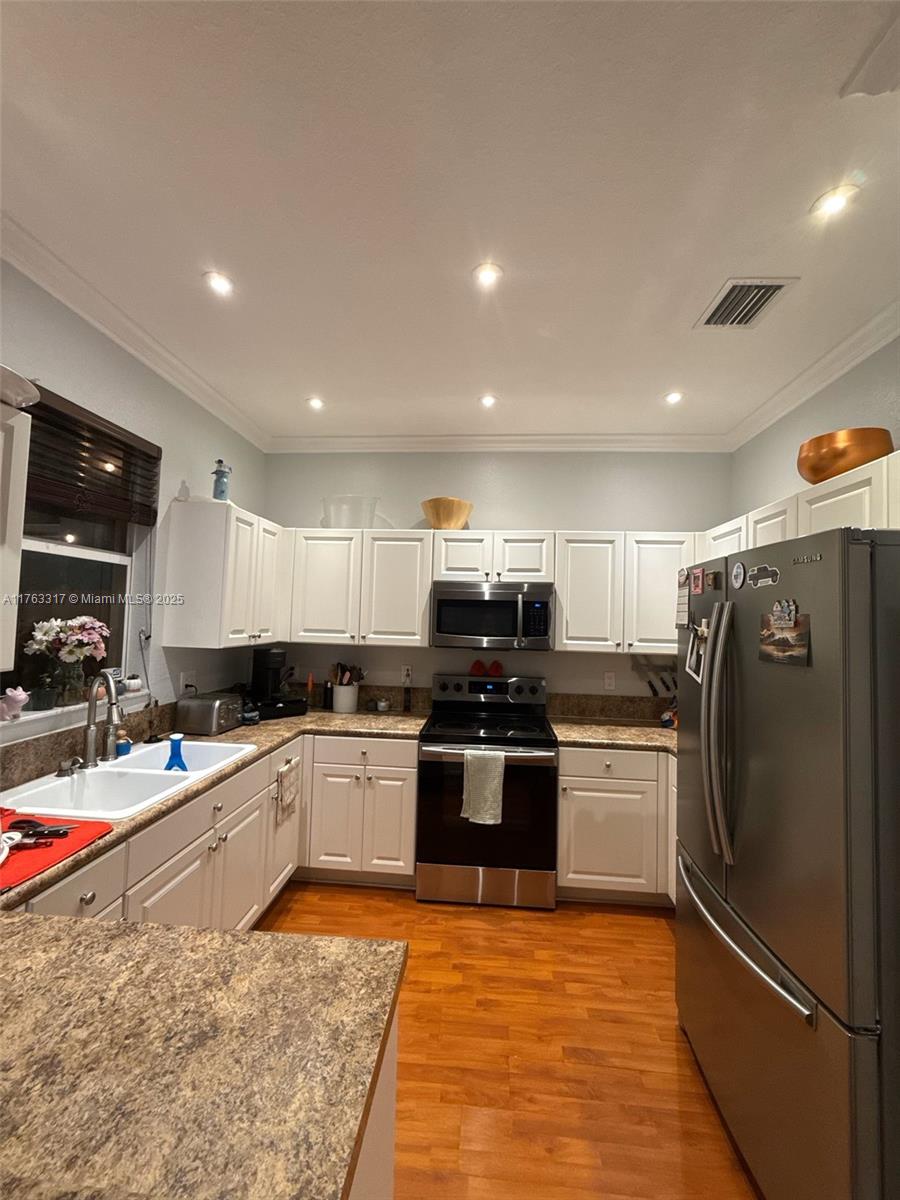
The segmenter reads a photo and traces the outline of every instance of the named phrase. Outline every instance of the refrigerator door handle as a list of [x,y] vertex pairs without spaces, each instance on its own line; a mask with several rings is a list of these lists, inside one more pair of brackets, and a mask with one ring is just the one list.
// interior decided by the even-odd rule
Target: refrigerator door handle
[[722,608],[721,602],[715,602],[711,615],[709,632],[704,656],[705,660],[701,672],[700,697],[700,759],[703,793],[709,836],[713,852],[717,855],[721,855],[722,851],[718,828],[713,806],[712,794],[709,726],[710,720],[710,679]]
[[723,766],[721,748],[721,723],[723,715],[723,689],[728,641],[732,625],[734,601],[725,601],[722,605],[716,640],[712,652],[709,692],[708,744],[709,768],[713,806],[722,855],[729,866],[733,866],[735,861],[733,841],[728,827],[724,799]]
[[680,854],[677,861],[679,873],[685,888],[697,912],[716,937],[767,987],[800,1016],[813,1029],[816,1025],[816,1007],[806,1005],[769,975],[739,946],[732,940],[705,906],[690,881],[688,871]]

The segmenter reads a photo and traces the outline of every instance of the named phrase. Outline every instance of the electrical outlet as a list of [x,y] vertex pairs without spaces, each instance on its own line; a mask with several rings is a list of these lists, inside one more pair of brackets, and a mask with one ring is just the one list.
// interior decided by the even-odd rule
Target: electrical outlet
[[603,686],[605,691],[615,691],[616,685],[616,675],[614,671],[605,671],[603,674]]
[[181,671],[179,677],[179,694],[183,695],[188,687],[197,687],[197,676],[195,670]]
[[405,687],[410,687],[412,678],[412,670],[411,666],[406,665],[401,667],[400,671],[401,675],[401,685]]

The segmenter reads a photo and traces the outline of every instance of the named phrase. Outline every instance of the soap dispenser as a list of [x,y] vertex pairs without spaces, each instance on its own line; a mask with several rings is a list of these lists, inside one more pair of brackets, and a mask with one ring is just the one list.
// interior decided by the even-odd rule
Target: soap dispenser
[[170,755],[164,770],[179,770],[187,772],[188,768],[183,758],[182,749],[183,734],[179,733],[172,733],[169,738],[170,750]]

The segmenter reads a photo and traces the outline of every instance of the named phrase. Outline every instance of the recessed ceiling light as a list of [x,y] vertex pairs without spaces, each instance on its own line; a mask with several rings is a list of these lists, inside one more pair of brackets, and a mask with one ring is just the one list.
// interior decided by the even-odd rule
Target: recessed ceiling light
[[503,269],[497,264],[488,261],[480,264],[474,269],[473,273],[478,284],[483,290],[490,290],[497,284],[503,273]]
[[817,199],[810,210],[813,214],[828,217],[841,213],[847,206],[850,199],[860,190],[858,186],[851,184],[845,184],[830,190]]
[[667,394],[665,398],[666,403],[670,405],[675,405],[683,400],[683,393],[676,391],[674,391]]
[[310,407],[315,410],[321,410],[324,406],[324,402],[319,396],[313,396],[308,398],[307,402]]
[[108,473],[112,473],[116,471],[116,467],[114,463],[108,461],[103,463],[103,469]]
[[64,541],[69,544],[75,543],[76,539],[76,535],[67,532],[64,536]]
[[480,397],[480,403],[486,408],[494,407],[497,397],[491,394],[485,394]]
[[234,290],[234,285],[231,279],[224,275],[216,271],[205,272],[204,277],[208,286],[217,294],[224,297],[230,296]]

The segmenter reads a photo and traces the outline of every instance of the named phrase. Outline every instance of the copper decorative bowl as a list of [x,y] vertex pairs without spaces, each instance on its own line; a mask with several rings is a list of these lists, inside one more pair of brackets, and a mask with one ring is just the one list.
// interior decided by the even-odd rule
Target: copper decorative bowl
[[798,473],[808,482],[814,484],[834,477],[893,452],[894,448],[890,430],[878,427],[860,427],[838,430],[809,439],[802,444],[799,450],[797,462]]

